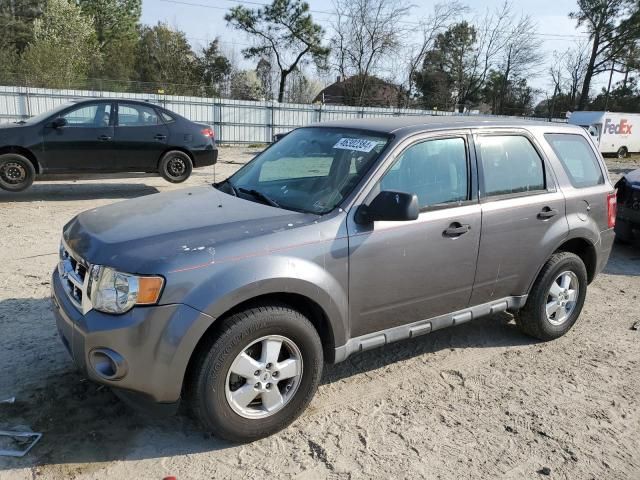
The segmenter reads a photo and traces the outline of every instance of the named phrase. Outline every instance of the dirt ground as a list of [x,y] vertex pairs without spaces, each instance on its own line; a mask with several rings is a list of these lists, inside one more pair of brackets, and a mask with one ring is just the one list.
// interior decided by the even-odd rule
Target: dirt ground
[[[24,459],[0,457],[0,479],[69,478],[161,479],[170,475],[183,479],[270,478],[316,479],[412,478],[548,478],[569,479],[640,479],[640,332],[631,328],[640,318],[640,242],[632,246],[616,245],[606,271],[590,286],[584,311],[576,326],[563,339],[541,344],[519,333],[509,315],[505,313],[351,357],[347,362],[326,368],[323,382],[310,408],[286,431],[248,445],[231,445],[202,432],[188,417],[154,418],[129,410],[107,389],[86,381],[77,373],[57,336],[48,298],[50,274],[55,265],[61,229],[70,218],[81,211],[123,199],[184,187],[171,185],[156,177],[122,179],[40,182],[20,195],[0,194],[0,399],[16,395],[15,404],[0,404],[0,429],[31,428],[44,436]],[[257,150],[224,148],[216,172],[219,181],[252,157]],[[611,178],[640,165],[640,160],[610,161]],[[212,168],[195,172],[188,185],[200,185],[213,182]]]

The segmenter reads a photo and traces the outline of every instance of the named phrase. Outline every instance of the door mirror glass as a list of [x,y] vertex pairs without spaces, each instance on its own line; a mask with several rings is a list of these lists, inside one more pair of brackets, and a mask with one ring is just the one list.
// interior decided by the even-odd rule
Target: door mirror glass
[[67,126],[68,123],[66,119],[62,117],[59,117],[52,121],[52,127],[58,129],[56,128],[61,128]]
[[357,223],[366,224],[376,221],[409,221],[417,219],[419,215],[419,204],[417,195],[399,191],[381,191],[373,200],[369,205],[363,205],[358,208],[355,219]]

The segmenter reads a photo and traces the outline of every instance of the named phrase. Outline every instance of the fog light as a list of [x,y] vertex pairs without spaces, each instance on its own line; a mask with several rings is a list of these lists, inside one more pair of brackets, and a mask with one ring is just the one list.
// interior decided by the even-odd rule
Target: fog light
[[104,348],[92,350],[89,355],[89,360],[92,368],[99,377],[106,380],[118,380],[124,377],[127,373],[127,365],[125,359],[119,354],[112,350]]

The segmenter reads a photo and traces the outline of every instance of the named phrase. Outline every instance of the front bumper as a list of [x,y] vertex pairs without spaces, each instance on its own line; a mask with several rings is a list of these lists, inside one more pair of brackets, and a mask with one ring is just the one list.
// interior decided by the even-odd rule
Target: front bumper
[[[194,347],[201,334],[212,321],[210,317],[184,304],[176,304],[160,306],[136,307],[122,315],[111,315],[92,310],[84,315],[73,306],[62,285],[59,274],[54,270],[51,283],[53,309],[59,334],[77,367],[90,379],[113,388],[122,396],[126,396],[134,404],[147,403],[175,405],[179,402],[185,372]],[[118,379],[108,380],[99,373],[90,360],[92,352],[97,349],[106,349],[117,353],[126,364],[125,375]]]
[[640,228],[640,208],[634,208],[622,205],[618,205],[617,210],[617,220],[625,221],[631,224],[636,228]]

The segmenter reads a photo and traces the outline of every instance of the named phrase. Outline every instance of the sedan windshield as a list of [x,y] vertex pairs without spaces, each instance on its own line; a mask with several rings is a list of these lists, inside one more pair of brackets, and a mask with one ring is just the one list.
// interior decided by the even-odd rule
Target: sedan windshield
[[221,190],[247,199],[297,211],[319,214],[327,213],[335,208],[349,194],[378,157],[389,141],[389,137],[385,135],[340,128],[308,127],[294,130],[257,157],[219,186]]

